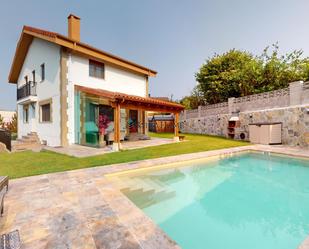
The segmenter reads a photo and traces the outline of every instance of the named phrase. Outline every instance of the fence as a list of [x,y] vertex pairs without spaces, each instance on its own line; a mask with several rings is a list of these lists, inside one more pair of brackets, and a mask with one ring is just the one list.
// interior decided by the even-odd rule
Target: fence
[[199,109],[195,109],[193,110],[187,110],[186,113],[186,118],[198,118],[199,116]]
[[234,100],[234,110],[232,111],[240,112],[257,110],[275,108],[281,107],[285,107],[289,106],[289,102],[290,94],[289,88],[284,88],[286,89],[282,89],[269,92],[242,97],[232,99]]
[[236,98],[229,98],[228,102],[224,102],[216,104],[203,106],[199,106],[198,109],[190,110],[186,110],[181,114],[180,119],[183,120],[195,118],[205,117],[213,115],[225,114],[237,112],[242,112],[253,111],[285,107],[295,105],[299,105],[309,103],[309,82],[298,81],[298,82],[291,82],[288,88],[281,89],[269,92],[257,94]]
[[303,85],[302,98],[302,100],[301,98],[302,103],[308,103],[309,101],[308,102],[309,98],[309,82],[305,82]]
[[203,106],[200,107],[200,112],[201,116],[206,116],[210,115],[223,114],[228,113],[229,109],[228,104],[228,102],[224,102],[220,103],[211,105]]

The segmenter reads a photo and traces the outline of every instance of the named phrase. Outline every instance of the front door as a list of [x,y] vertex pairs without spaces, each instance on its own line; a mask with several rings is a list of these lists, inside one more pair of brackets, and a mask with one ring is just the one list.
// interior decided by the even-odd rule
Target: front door
[[136,110],[130,110],[129,113],[129,121],[128,119],[129,125],[129,132],[132,133],[137,133],[138,131],[138,111]]

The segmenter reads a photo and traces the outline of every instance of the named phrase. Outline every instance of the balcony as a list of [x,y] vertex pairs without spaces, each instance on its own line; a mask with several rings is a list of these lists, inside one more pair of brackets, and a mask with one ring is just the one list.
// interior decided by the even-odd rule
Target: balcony
[[36,82],[35,82],[30,81],[24,85],[20,88],[17,89],[17,101],[18,101],[25,98],[33,96],[37,96],[36,93]]

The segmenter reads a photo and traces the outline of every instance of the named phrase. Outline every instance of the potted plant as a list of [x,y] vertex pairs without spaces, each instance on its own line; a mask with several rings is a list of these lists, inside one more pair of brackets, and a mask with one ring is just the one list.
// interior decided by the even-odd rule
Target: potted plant
[[108,129],[108,126],[110,122],[110,121],[107,115],[103,114],[99,114],[98,129],[99,127],[99,146],[101,147],[105,147],[106,145],[106,141],[104,139],[105,131],[107,127]]

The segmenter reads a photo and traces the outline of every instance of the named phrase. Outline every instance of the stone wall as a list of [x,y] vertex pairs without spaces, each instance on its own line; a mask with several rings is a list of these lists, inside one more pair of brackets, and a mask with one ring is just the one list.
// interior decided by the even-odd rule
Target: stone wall
[[227,137],[228,128],[228,122],[231,117],[235,115],[239,117],[240,125],[235,131],[235,139],[240,139],[240,134],[245,133],[245,140],[249,140],[249,124],[260,122],[282,122],[282,143],[293,146],[309,147],[309,83],[297,82],[290,83],[289,88],[276,91],[239,98],[230,98],[227,102],[200,107],[195,110],[190,110],[184,111],[180,117],[180,128],[181,132],[188,133],[207,134]]
[[0,153],[6,152],[10,152],[6,149],[6,145],[1,142],[0,143]]
[[248,139],[249,133],[249,123],[270,122],[282,122],[282,143],[287,145],[294,146],[309,147],[309,114],[307,110],[309,110],[309,103],[308,105],[295,107],[284,108],[280,108],[262,111],[249,112],[245,112],[239,113],[239,118],[242,131],[245,133]]
[[180,128],[181,132],[186,133],[201,134],[205,134],[222,136],[226,137],[227,135],[227,127],[229,116],[228,114],[222,114],[218,115],[210,115],[206,117],[196,118],[192,118],[182,121],[181,120]]

